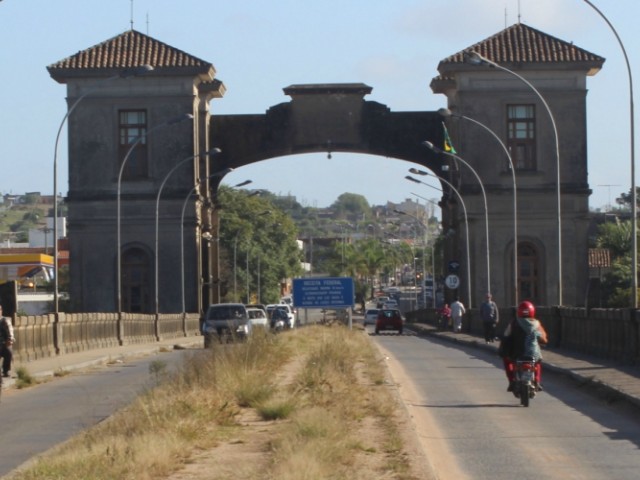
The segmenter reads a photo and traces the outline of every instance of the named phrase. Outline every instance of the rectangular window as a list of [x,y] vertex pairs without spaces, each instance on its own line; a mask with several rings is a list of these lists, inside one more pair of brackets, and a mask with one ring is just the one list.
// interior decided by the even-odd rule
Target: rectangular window
[[123,173],[123,178],[131,180],[148,178],[148,154],[146,137],[147,127],[147,115],[145,110],[128,110],[119,112],[119,149],[120,167],[132,145],[136,144],[127,159]]
[[524,170],[535,171],[537,168],[535,143],[535,105],[507,105],[507,145],[514,165],[517,170]]

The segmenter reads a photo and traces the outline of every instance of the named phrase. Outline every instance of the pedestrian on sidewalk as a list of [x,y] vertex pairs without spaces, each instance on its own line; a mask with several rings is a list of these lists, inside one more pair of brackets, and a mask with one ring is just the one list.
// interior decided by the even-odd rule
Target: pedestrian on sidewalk
[[442,308],[438,312],[438,321],[437,328],[441,331],[445,331],[451,328],[451,310],[448,304],[445,303]]
[[485,343],[492,343],[496,338],[495,330],[499,320],[499,311],[497,305],[493,299],[491,293],[487,293],[485,301],[480,305],[480,314],[483,326]]
[[456,297],[455,301],[451,305],[451,316],[453,323],[453,332],[457,333],[461,332],[462,328],[462,316],[467,312],[462,302]]
[[0,304],[0,357],[2,357],[2,377],[9,377],[9,373],[11,369],[12,357],[12,346],[15,340],[13,330],[13,326],[10,320],[2,315],[2,307]]

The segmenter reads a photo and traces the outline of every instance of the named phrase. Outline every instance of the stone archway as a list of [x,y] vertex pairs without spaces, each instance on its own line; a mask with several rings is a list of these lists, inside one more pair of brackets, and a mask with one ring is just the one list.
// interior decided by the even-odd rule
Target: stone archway
[[[292,97],[291,101],[273,106],[265,114],[231,115],[212,115],[210,124],[209,145],[219,147],[223,153],[216,156],[208,171],[217,171],[227,168],[237,168],[268,159],[289,155],[319,152],[346,152],[368,154],[413,162],[435,172],[440,172],[447,161],[420,144],[427,138],[442,144],[443,137],[442,118],[437,112],[393,112],[386,106],[377,102],[365,101],[364,97],[372,91],[371,87],[361,83],[348,84],[322,84],[294,85],[284,88],[284,93]],[[220,278],[217,245],[214,241],[210,250],[203,255],[204,267],[210,269],[214,284]],[[449,225],[451,215],[447,209],[443,209],[443,225]],[[212,215],[213,228],[218,230],[218,219],[214,208]],[[220,301],[220,293],[214,288],[212,294],[213,303]],[[211,184],[210,189],[215,192],[218,184]],[[455,249],[456,241],[450,246]]]

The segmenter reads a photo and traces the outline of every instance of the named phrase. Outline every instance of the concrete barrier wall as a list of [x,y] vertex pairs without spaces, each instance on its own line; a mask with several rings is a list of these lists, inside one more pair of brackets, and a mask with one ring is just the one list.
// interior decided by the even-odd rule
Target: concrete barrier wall
[[145,343],[152,343],[161,339],[200,336],[200,323],[198,314],[181,314],[151,315],[126,313],[121,316],[115,313],[79,313],[75,314],[59,313],[57,319],[55,315],[17,316],[13,318],[16,341],[13,350],[16,362],[27,362],[32,360],[94,349],[110,348],[128,344]]
[[[161,339],[200,336],[199,314],[171,314],[161,315],[131,314],[87,313],[70,314],[60,313],[56,321],[55,315],[17,316],[13,319],[16,338],[13,352],[17,362],[25,362],[41,358],[93,349],[114,347],[120,345],[140,343],[151,343]],[[549,335],[551,348],[561,348],[578,353],[583,353],[632,364],[640,363],[640,311],[628,309],[587,309],[570,307],[538,307],[536,316],[540,319]],[[481,336],[483,331],[478,309],[470,309],[463,319],[463,331]],[[426,309],[406,313],[407,320],[436,324],[436,310]],[[501,334],[515,314],[515,308],[501,308],[497,332]]]
[[[582,353],[630,364],[640,364],[640,311],[629,309],[595,309],[587,310],[583,308],[567,307],[537,307],[536,316],[543,324],[548,334],[550,348],[561,348],[578,353]],[[463,331],[479,336],[483,336],[483,328],[478,309],[469,309],[463,319]],[[406,313],[407,320],[436,324],[436,310],[427,309]],[[500,321],[496,332],[500,335],[515,316],[515,308],[500,308]]]

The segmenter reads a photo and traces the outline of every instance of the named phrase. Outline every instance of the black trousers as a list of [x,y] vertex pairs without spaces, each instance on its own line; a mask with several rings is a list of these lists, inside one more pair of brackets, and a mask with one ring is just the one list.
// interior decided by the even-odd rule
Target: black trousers
[[483,322],[484,335],[485,341],[490,342],[491,342],[496,338],[495,329],[495,323],[493,322]]
[[7,375],[11,369],[12,359],[13,356],[11,347],[6,345],[0,345],[0,356],[3,360],[2,363],[2,374]]

